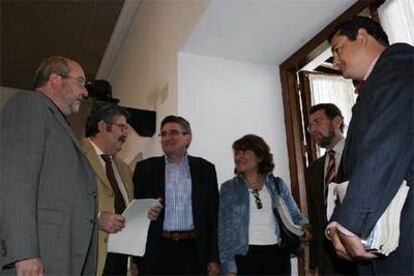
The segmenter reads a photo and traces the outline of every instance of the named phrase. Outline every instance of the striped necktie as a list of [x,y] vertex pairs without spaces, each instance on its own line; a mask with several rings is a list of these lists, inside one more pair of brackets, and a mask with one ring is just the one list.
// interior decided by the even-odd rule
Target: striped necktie
[[106,173],[108,178],[109,183],[110,183],[114,193],[114,203],[115,213],[120,214],[125,210],[125,202],[117,182],[116,179],[113,168],[112,163],[111,156],[106,154],[102,154],[101,157],[104,160],[105,164]]
[[324,187],[324,189],[325,201],[327,197],[328,188],[329,184],[333,181],[336,175],[335,162],[335,151],[333,150],[329,150],[328,153],[328,159],[329,157],[326,173]]

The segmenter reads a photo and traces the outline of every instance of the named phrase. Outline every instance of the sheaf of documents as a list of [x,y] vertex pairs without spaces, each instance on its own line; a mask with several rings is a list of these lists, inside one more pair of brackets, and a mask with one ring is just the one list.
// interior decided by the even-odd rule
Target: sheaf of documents
[[149,225],[150,221],[147,216],[148,210],[153,206],[160,204],[158,200],[154,199],[138,199],[140,200],[133,199],[122,214],[125,219],[125,227],[120,232],[109,235],[108,246],[108,252],[127,254],[127,255],[142,256],[145,254],[145,250]]
[[[377,222],[367,239],[362,241],[363,244],[366,250],[378,253],[387,256],[398,247],[400,232],[400,224],[401,212],[407,196],[409,188],[405,180],[404,179],[398,191],[386,209]],[[345,196],[349,181],[338,184],[336,183],[330,183],[328,188],[327,209],[327,217],[329,221],[335,207],[335,201],[338,200],[342,202]]]

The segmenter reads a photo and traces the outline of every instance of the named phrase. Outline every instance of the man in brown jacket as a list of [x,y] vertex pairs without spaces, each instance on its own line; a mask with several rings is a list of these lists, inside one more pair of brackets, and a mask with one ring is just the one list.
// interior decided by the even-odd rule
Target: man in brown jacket
[[115,155],[121,150],[128,135],[128,126],[126,120],[128,113],[125,109],[112,103],[102,102],[96,102],[87,120],[86,127],[86,138],[82,141],[87,157],[96,173],[97,177],[98,207],[98,220],[99,224],[98,245],[98,254],[97,275],[126,275],[127,271],[127,255],[112,253],[107,253],[107,249],[108,237],[110,233],[116,233],[122,230],[125,225],[125,220],[121,214],[134,196],[131,172],[127,164]]

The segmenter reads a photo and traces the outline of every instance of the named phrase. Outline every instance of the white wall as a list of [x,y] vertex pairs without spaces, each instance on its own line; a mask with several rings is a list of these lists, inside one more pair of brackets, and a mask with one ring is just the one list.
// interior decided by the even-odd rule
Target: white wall
[[[108,78],[112,84],[114,97],[119,98],[121,105],[150,110],[157,111],[157,134],[161,121],[166,115],[177,114],[177,53],[185,41],[191,30],[210,3],[210,0],[185,1],[143,0],[123,43],[122,47]],[[151,138],[138,137],[136,133],[132,132],[119,156],[129,163],[140,151],[144,158],[161,154],[158,136]]]
[[278,67],[271,65],[248,63],[216,58],[197,56],[189,54],[179,53],[178,58],[178,114],[188,119],[192,125],[193,135],[193,141],[189,151],[192,154],[204,157],[216,165],[219,183],[233,177],[233,169],[232,144],[235,140],[248,133],[253,133],[263,137],[268,143],[275,158],[276,167],[274,172],[290,183],[287,147],[284,120],[283,106]]

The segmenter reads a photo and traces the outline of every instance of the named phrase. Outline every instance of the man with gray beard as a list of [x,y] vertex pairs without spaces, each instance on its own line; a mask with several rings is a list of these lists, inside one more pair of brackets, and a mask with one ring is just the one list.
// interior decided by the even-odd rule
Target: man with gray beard
[[325,228],[327,224],[326,215],[326,201],[328,184],[335,178],[336,174],[341,158],[345,140],[343,134],[344,125],[342,113],[336,105],[329,103],[323,103],[311,107],[308,125],[307,129],[317,145],[326,149],[326,153],[310,165],[307,174],[307,184],[308,210],[312,234],[312,239],[310,245],[310,270],[318,271],[319,275],[348,275],[356,274],[356,268],[352,263],[341,259],[337,256],[332,245],[325,237]]
[[96,275],[96,192],[95,175],[80,145],[65,116],[78,112],[82,99],[88,95],[85,85],[85,74],[79,63],[66,57],[52,56],[43,61],[34,75],[34,92],[22,92],[10,99],[0,112],[0,253],[0,274],[27,275]]

